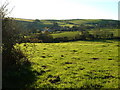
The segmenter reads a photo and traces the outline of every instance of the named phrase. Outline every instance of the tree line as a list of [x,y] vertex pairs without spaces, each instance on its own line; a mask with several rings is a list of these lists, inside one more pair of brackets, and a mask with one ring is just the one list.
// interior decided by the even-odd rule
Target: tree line
[[[80,31],[76,34],[73,36],[69,37],[66,35],[58,37],[53,37],[53,34],[50,33],[46,31],[47,32],[41,33],[42,32],[36,33],[32,33],[27,36],[23,39],[22,40],[21,42],[23,43],[27,42],[32,43],[49,43],[64,42],[74,41],[83,40],[98,40],[113,39],[119,39],[119,37],[116,37],[113,32],[111,32],[107,30],[103,31],[105,30],[93,30],[91,33],[88,31],[83,30],[85,31]],[[59,34],[61,33],[57,33],[57,35]]]
[[[54,42],[52,43],[57,42],[66,42],[70,41],[83,40],[91,40],[106,39],[116,39],[120,37],[116,37],[113,32],[108,31],[110,30],[105,30],[105,31],[101,29],[104,29],[104,27],[108,28],[108,27],[113,29],[118,27],[118,24],[117,26],[116,22],[109,21],[108,26],[106,23],[108,22],[104,20],[102,22],[104,23],[98,22],[100,23],[90,23],[94,25],[95,26],[90,26],[86,24],[87,25],[82,24],[78,25],[75,25],[71,27],[67,26],[61,26],[56,22],[54,22],[52,21],[53,24],[51,26],[45,27],[41,29],[40,28],[40,23],[43,23],[39,20],[37,19],[33,21],[30,25],[31,27],[29,31],[26,32],[28,32],[25,38],[20,41],[23,42],[28,42],[32,43],[36,42],[37,43],[41,42],[45,43]],[[81,33],[79,33],[75,36],[71,38],[70,38],[66,36],[56,38],[52,38],[54,37],[50,34],[58,34],[64,32],[68,31],[67,32],[79,31]],[[114,25],[110,27],[109,27],[110,25]],[[92,31],[92,33],[88,32],[91,31]],[[44,33],[41,32],[45,31],[44,32]],[[88,24],[90,24],[89,22]]]

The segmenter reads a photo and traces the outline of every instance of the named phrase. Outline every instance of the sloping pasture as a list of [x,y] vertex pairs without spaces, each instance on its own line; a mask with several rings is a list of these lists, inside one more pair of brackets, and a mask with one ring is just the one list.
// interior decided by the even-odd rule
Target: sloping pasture
[[31,61],[33,69],[32,70],[36,75],[38,79],[37,80],[31,87],[36,88],[94,88],[92,89],[101,88],[118,88],[118,81],[120,77],[119,75],[118,77],[118,48],[119,46],[117,41],[94,42],[90,41],[77,41],[77,42],[57,43],[23,43],[19,45],[18,45],[28,58]]

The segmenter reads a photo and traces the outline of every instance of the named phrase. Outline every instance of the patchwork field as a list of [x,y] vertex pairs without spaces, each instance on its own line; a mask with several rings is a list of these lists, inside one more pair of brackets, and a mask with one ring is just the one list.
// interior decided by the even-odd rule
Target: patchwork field
[[36,76],[37,78],[36,82],[32,85],[31,86],[31,87],[38,88],[118,88],[118,81],[120,78],[120,76],[118,76],[118,48],[119,46],[117,41],[112,41],[108,40],[106,41],[97,42],[89,41],[79,41],[75,42],[59,43],[23,43],[19,45],[21,49],[32,63],[32,70]]

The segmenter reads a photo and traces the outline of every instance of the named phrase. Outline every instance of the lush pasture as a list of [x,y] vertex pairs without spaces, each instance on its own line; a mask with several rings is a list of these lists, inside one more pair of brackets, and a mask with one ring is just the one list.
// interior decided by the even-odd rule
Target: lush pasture
[[80,33],[79,31],[76,31],[72,32],[64,32],[56,34],[51,34],[53,37],[54,38],[66,37],[73,38]]
[[36,75],[38,79],[37,80],[31,87],[38,88],[118,88],[118,79],[120,78],[118,75],[118,45],[117,41],[96,42],[84,41],[77,41],[77,42],[57,43],[29,43],[23,44],[25,43],[20,44],[21,49],[26,55],[32,63],[33,70],[32,68],[32,70]]
[[[72,38],[81,33],[82,32],[77,31],[69,32],[70,31],[66,32],[68,31],[60,33],[54,34],[50,34],[54,37],[52,38],[65,37],[69,37],[70,38],[71,37]],[[119,29],[102,29],[99,31],[107,31],[105,32],[109,31],[107,32],[112,32],[115,37],[116,37],[120,36],[118,34]],[[89,33],[92,34],[93,34],[94,30],[93,28],[93,30],[89,30]]]

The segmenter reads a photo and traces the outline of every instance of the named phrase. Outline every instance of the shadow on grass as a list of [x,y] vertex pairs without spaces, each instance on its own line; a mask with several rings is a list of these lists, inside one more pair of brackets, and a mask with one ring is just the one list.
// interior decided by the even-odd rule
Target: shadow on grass
[[119,39],[96,39],[92,40],[74,40],[62,41],[54,41],[50,43],[57,43],[70,42],[83,41],[96,42],[111,43],[113,43],[115,41],[120,41]]
[[31,67],[29,66],[23,66],[19,69],[21,70],[12,70],[8,71],[5,75],[3,74],[4,75],[3,78],[3,89],[7,90],[5,89],[16,88],[20,88],[18,89],[26,88],[30,88],[30,85],[32,85],[32,82],[33,84],[36,79],[35,75],[34,74],[31,70]]
[[85,89],[83,90],[87,89],[92,90],[96,90],[97,89],[98,90],[102,88],[104,86],[97,84],[93,84],[95,85],[91,84],[89,85],[85,85],[80,88],[81,89]]
[[95,40],[79,40],[81,41],[85,41],[94,42],[98,42],[109,43],[113,43],[115,41],[120,41],[119,39],[97,39]]
[[[3,78],[2,83],[2,88],[3,90],[7,90],[12,89],[21,90],[29,88],[31,88],[31,86],[36,80],[37,79],[33,71],[32,70],[31,63],[26,59],[28,58],[25,58],[21,52],[15,51],[14,50],[14,55],[12,52],[11,55],[9,55],[10,53],[9,54],[5,53],[3,53],[3,68],[2,77]],[[15,63],[14,59],[15,60],[19,63],[15,64]],[[19,55],[20,56],[15,56],[15,55]],[[4,61],[8,61],[6,62],[4,62]]]

